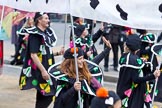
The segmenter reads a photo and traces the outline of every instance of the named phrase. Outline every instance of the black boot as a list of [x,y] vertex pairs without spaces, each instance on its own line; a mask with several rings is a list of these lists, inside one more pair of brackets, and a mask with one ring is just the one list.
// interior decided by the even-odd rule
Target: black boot
[[16,60],[18,61],[14,64],[17,65],[22,65],[24,63],[20,60]]
[[14,59],[9,63],[12,65],[16,64],[16,60]]

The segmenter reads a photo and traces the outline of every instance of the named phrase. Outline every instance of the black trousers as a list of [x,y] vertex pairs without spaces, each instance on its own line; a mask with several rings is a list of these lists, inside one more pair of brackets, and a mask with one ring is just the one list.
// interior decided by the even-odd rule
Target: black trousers
[[113,56],[114,68],[117,67],[118,67],[118,44],[111,43],[113,44],[111,44],[112,46]]
[[[110,49],[109,51],[105,57],[104,60],[104,67],[107,68],[109,67],[109,59]],[[104,49],[107,47],[104,43]]]
[[124,51],[124,43],[120,43],[119,45],[121,54],[122,55]]
[[37,91],[36,98],[36,103],[35,108],[48,108],[48,107],[52,101],[53,96],[46,96],[42,95],[39,91]]
[[[113,62],[114,68],[117,67],[118,67],[118,44],[111,43],[112,47],[113,55]],[[104,67],[108,68],[109,64],[109,57],[110,51],[107,55],[106,57],[105,55],[104,62]],[[104,44],[104,49],[106,47]]]

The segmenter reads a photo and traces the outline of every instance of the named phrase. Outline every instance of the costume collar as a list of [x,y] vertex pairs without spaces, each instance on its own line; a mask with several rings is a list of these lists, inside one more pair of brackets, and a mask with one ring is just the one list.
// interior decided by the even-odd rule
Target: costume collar
[[[54,79],[70,83],[75,83],[73,82],[72,82],[71,78],[70,78],[65,74],[60,71],[59,66],[61,63],[62,62],[59,62],[49,67],[48,72],[49,73],[51,77],[56,78]],[[101,84],[102,86],[103,82],[103,73],[100,67],[96,64],[88,60],[86,60],[86,61],[88,65],[88,67],[93,77],[95,77]],[[82,91],[90,95],[96,96],[95,95],[95,93],[94,88],[93,88],[90,86],[88,84],[86,80],[82,80]],[[61,86],[60,84],[59,86]]]
[[49,47],[54,47],[55,46],[57,41],[57,37],[54,31],[49,27],[44,31],[44,32],[39,29],[38,27],[34,26],[34,27],[26,29],[28,33],[32,35],[33,34],[37,34],[43,37],[46,45]]
[[141,60],[138,56],[131,53],[126,53],[122,55],[119,61],[120,68],[123,67],[130,67],[135,69],[139,69],[143,68],[144,64],[142,60],[142,58]]

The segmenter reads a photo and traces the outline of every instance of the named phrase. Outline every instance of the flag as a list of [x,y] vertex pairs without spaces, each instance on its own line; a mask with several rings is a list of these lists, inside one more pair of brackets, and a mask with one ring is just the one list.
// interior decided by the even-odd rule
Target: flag
[[75,16],[100,21],[129,27],[134,28],[152,30],[162,30],[162,1],[160,0],[149,0],[145,1],[137,0],[131,1],[133,0],[40,0],[0,0],[0,5],[10,6],[11,7],[22,10],[33,12],[41,12],[62,13],[70,14],[73,16]]
[[[11,34],[8,34],[12,32],[8,32],[11,30],[10,25],[9,17],[5,17],[8,16],[9,13],[13,11],[13,8],[8,7],[4,6],[4,12],[2,12],[3,10],[3,6],[0,6],[0,16],[2,17],[1,21],[2,19],[2,23],[0,31],[0,40],[4,40],[8,39],[8,35],[9,35]],[[5,19],[4,24],[3,21],[4,17]]]
[[[149,0],[145,1],[139,0],[70,0],[70,6],[71,14],[74,16],[76,16],[90,19],[94,19],[94,20],[106,22],[129,27],[134,28],[146,29],[151,30],[162,30],[162,1],[160,0]],[[78,4],[80,5],[75,5]]]
[[43,12],[58,13],[68,13],[70,12],[69,7],[69,2],[70,4],[69,0],[0,0],[0,5],[3,5],[11,7],[16,9],[32,12]]
[[[13,11],[13,8],[12,8],[5,6],[4,7],[4,12],[3,19],[4,17],[5,16],[12,11]],[[1,5],[0,5],[0,18],[2,15],[3,6]]]
[[24,19],[26,17],[27,11],[26,13],[22,13],[18,11],[11,11],[13,12],[9,12],[6,16],[4,16],[2,23],[1,33],[4,38],[2,39],[6,39],[10,37],[11,37],[12,30],[12,26],[15,24],[18,25],[20,21]]
[[6,16],[5,16],[2,22],[2,30],[1,31],[6,34],[7,37],[10,37],[11,35],[12,28],[12,24],[13,16],[16,16],[18,14],[15,12],[11,12]]

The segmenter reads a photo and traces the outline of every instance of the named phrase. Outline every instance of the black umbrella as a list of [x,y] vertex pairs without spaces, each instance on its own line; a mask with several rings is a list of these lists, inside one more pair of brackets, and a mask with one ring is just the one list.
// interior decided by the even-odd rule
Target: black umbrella
[[[107,48],[98,55],[91,61],[87,60],[85,60],[88,66],[88,68],[92,75],[93,76],[102,84],[103,84],[103,71],[99,65],[99,64],[103,59],[106,55],[110,49],[111,48]],[[54,64],[51,66],[50,67],[48,70],[48,72],[53,78],[58,79],[60,79],[58,78],[62,76],[62,74],[61,73],[56,75],[57,71],[59,73],[60,72],[60,68],[59,67],[61,63],[62,62],[57,62],[59,63]]]
[[[102,84],[103,82],[103,72],[101,68],[95,63],[91,61],[87,60],[85,60],[92,75],[93,76]],[[61,63],[62,62],[57,62],[59,63],[56,63],[49,67],[51,68],[48,69],[48,74],[49,72],[50,76],[56,79],[58,79],[63,76],[65,76],[61,73],[60,72],[60,68],[59,67]],[[57,71],[58,73],[56,76]]]
[[[55,78],[53,79],[58,80],[66,82],[73,84],[77,79],[72,79],[70,78],[65,74],[60,71],[60,67],[59,67],[61,63],[62,62],[59,62],[49,67],[48,72],[52,78]],[[87,62],[88,66],[89,69],[93,77],[94,76],[102,85],[103,81],[103,72],[101,68],[96,64],[88,60],[84,60]],[[83,91],[88,94],[95,96],[95,92],[93,88],[90,87],[92,86],[88,86],[86,80],[82,80],[84,81],[81,81],[82,91]],[[56,94],[59,94],[60,91],[56,91]]]
[[141,35],[140,37],[142,42],[153,43],[157,42],[156,41],[156,35],[152,33],[148,33],[144,35]]
[[154,54],[162,57],[162,44],[154,44],[151,49],[151,50]]

